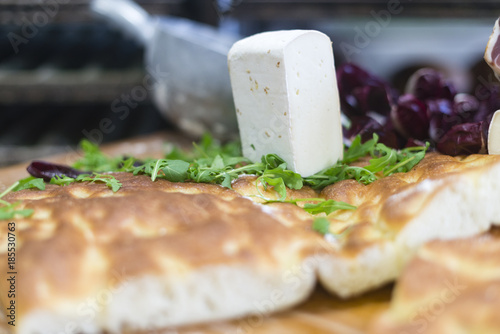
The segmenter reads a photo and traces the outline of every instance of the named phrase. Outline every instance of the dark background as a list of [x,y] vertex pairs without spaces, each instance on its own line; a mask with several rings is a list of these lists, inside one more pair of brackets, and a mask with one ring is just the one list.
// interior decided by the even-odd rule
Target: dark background
[[[130,110],[130,115],[122,121],[111,110],[112,102],[140,84],[144,77],[143,50],[139,44],[90,12],[89,0],[59,1],[55,12],[48,22],[41,22],[29,38],[13,41],[13,36],[26,36],[27,26],[35,20],[43,5],[49,8],[50,1],[20,1],[0,0],[0,165],[7,165],[54,153],[66,151],[77,144],[86,132],[99,127],[100,120],[107,117],[113,121],[113,130],[103,134],[103,143],[155,132],[175,129],[175,125],[162,117],[149,97]],[[455,81],[459,91],[470,92],[483,80],[492,80],[489,70],[481,59],[494,22],[500,13],[500,4],[496,1],[399,1],[398,14],[390,17],[390,21],[364,45],[359,34],[372,26],[366,25],[377,21],[380,26],[385,24],[379,13],[387,11],[390,1],[346,1],[325,0],[321,1],[207,0],[137,0],[151,14],[185,17],[246,36],[260,31],[298,28],[322,30],[332,38],[337,65],[346,61],[353,61],[390,81],[399,89],[404,89],[405,80],[419,66],[432,66],[440,68]]]

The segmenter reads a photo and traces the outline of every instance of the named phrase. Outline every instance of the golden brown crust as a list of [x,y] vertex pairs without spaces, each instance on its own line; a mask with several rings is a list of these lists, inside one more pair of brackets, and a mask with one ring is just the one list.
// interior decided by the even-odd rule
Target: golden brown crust
[[500,320],[497,315],[500,304],[500,259],[498,255],[500,251],[500,228],[494,228],[487,233],[475,237],[446,241],[436,241],[426,244],[406,268],[397,283],[389,310],[373,322],[370,333],[457,333],[498,333],[500,329]]
[[344,245],[343,251],[353,255],[358,253],[375,242],[391,239],[413,219],[420,214],[423,210],[441,190],[458,181],[457,177],[467,175],[475,176],[495,165],[500,163],[500,156],[486,155],[473,155],[466,157],[453,157],[430,152],[420,163],[407,173],[398,173],[380,179],[368,185],[364,185],[352,180],[342,181],[327,187],[321,192],[320,197],[341,201],[357,206],[357,211],[344,211],[338,216],[332,215],[331,220],[333,224],[341,222],[345,225],[360,227],[352,230]]
[[[18,230],[18,245],[19,269],[23,274],[18,283],[24,287],[20,295],[19,318],[38,307],[50,307],[52,303],[85,299],[114,279],[113,272],[118,272],[126,279],[147,275],[160,276],[185,275],[208,266],[241,266],[260,274],[296,267],[313,253],[323,283],[344,280],[341,293],[335,286],[329,290],[345,296],[361,292],[395,278],[401,265],[407,260],[396,251],[395,240],[433,201],[442,191],[464,180],[474,180],[500,162],[500,156],[477,155],[464,158],[430,154],[409,173],[395,174],[365,186],[351,180],[339,182],[326,188],[319,194],[307,186],[299,190],[287,189],[287,198],[320,198],[344,201],[356,206],[356,210],[344,210],[328,216],[333,230],[342,235],[328,246],[320,235],[310,230],[313,217],[291,203],[258,204],[263,201],[259,196],[277,199],[277,193],[256,184],[256,177],[245,176],[233,181],[232,190],[213,184],[174,183],[163,180],[151,181],[149,177],[122,173],[112,174],[124,184],[116,194],[100,183],[76,183],[66,186],[47,185],[47,191],[25,190],[9,194],[5,199],[9,201],[23,200],[20,208],[35,208],[35,214],[29,219],[16,219]],[[0,243],[0,261],[6,262],[5,248]],[[5,242],[7,230],[0,230],[0,242]],[[324,265],[336,266],[330,272],[321,270]],[[380,278],[368,270],[385,272]],[[380,261],[387,267],[375,268]],[[347,286],[351,280],[359,286]],[[359,259],[374,250],[375,254]],[[7,302],[5,293],[0,300]]]
[[[49,308],[58,300],[84,300],[86,296],[91,296],[109,281],[113,281],[113,272],[119,272],[123,280],[148,275],[182,275],[207,266],[223,265],[229,267],[234,265],[246,267],[256,272],[296,265],[307,257],[312,240],[317,238],[316,234],[306,229],[303,221],[291,215],[286,216],[288,227],[284,225],[249,200],[241,197],[237,192],[217,185],[186,183],[181,184],[160,180],[153,182],[147,177],[121,173],[113,174],[124,186],[115,194],[102,183],[76,183],[64,186],[47,185],[47,191],[25,190],[9,194],[6,199],[10,201],[23,200],[20,208],[35,208],[35,214],[29,218],[15,220],[17,227],[17,257],[21,259],[17,263],[19,289],[18,302],[18,315],[20,319],[31,310]],[[0,261],[7,263],[4,244],[7,239],[7,229],[3,227],[0,231],[1,248]],[[7,293],[2,293],[1,300],[8,303]]]

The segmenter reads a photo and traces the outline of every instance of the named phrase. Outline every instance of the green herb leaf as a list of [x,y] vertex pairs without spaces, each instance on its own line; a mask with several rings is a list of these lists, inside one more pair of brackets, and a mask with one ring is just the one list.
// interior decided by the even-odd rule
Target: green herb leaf
[[106,172],[117,171],[123,159],[121,158],[111,158],[106,155],[102,152],[98,146],[88,140],[84,139],[80,143],[80,147],[83,152],[83,157],[79,159],[74,163],[72,167],[78,169],[86,171],[101,172]]
[[274,169],[280,166],[284,169],[286,168],[286,164],[284,160],[275,154],[267,154],[267,155],[261,157],[262,162],[264,165],[266,169]]
[[344,152],[344,156],[342,162],[346,164],[352,163],[360,158],[365,156],[372,152],[376,145],[378,141],[378,135],[374,134],[373,139],[369,140],[364,143],[361,143],[361,136],[357,135],[353,141],[348,149]]
[[41,178],[36,178],[32,176],[29,176],[29,177],[19,180],[17,186],[11,190],[13,191],[17,191],[25,189],[31,189],[36,188],[40,190],[45,190],[45,184],[43,179]]
[[223,182],[222,180],[221,185],[227,188],[231,188],[231,183],[233,178],[232,178],[230,174],[226,173],[224,173],[223,176]]
[[9,202],[7,205],[0,207],[0,220],[11,219],[15,218],[16,217],[28,217],[32,215],[34,211],[35,210],[29,209],[23,209],[17,210],[16,208],[20,203],[21,202],[17,202],[10,204]]
[[57,184],[55,185],[65,186],[75,182],[90,182],[92,183],[97,182],[101,182],[103,183],[114,192],[118,191],[122,185],[113,175],[106,174],[94,173],[90,175],[88,174],[82,174],[77,176],[77,178],[73,178],[66,176],[54,176],[50,181],[51,184]]
[[113,175],[94,173],[94,174],[90,176],[85,174],[79,175],[76,179],[76,181],[83,182],[87,181],[92,183],[97,182],[103,182],[109,188],[114,192],[118,191],[121,187],[122,185]]
[[167,160],[166,166],[162,168],[163,176],[168,180],[172,182],[182,182],[187,179],[188,172],[190,165],[188,162],[180,160]]
[[211,164],[211,167],[212,169],[221,170],[225,168],[224,160],[223,159],[220,155],[216,155]]
[[327,200],[315,204],[307,203],[304,206],[304,210],[312,214],[324,213],[328,215],[335,211],[340,210],[355,210],[357,207],[341,201]]
[[330,222],[327,218],[323,217],[318,218],[314,219],[312,227],[313,229],[321,234],[325,235],[325,234],[329,233],[330,226]]
[[369,164],[365,168],[373,173],[379,172],[383,170],[388,166],[395,164],[398,160],[398,155],[396,150],[389,148],[383,144],[377,144],[375,148],[378,157],[370,159]]
[[[256,180],[257,184],[258,185],[259,181],[263,186],[265,190],[267,190],[269,186],[273,186],[274,190],[278,193],[279,197],[278,201],[284,201],[286,198],[286,187],[283,178],[280,177],[276,178],[271,177],[267,176],[261,176]],[[260,194],[263,198],[266,198],[260,191],[259,187],[257,185],[257,188]]]
[[262,175],[262,177],[271,178],[278,178],[282,179],[284,184],[289,188],[294,189],[301,189],[303,186],[303,180],[300,174],[293,172],[294,171],[284,169],[285,165],[283,164],[278,167],[273,169],[265,170]]
[[[331,184],[344,180],[353,179],[363,184],[368,184],[373,182],[383,176],[387,176],[396,172],[407,172],[422,160],[428,147],[428,143],[425,147],[415,147],[409,148],[399,151],[388,147],[383,144],[377,143],[378,137],[375,133],[373,139],[362,143],[359,135],[355,137],[350,147],[346,151],[344,155],[344,159],[336,164],[304,179],[304,183],[310,186],[314,189],[321,189]],[[371,155],[368,165],[363,167],[348,165],[366,155]]]
[[[76,182],[76,179],[74,178],[69,177],[65,175],[61,176],[57,176],[57,175],[53,177],[52,177],[50,181],[50,184],[60,185],[61,186],[65,186],[74,182]],[[86,173],[85,175],[87,175]]]
[[209,134],[205,133],[202,137],[199,143],[192,143],[195,150],[195,154],[192,160],[196,160],[202,158],[213,158],[218,155],[220,155],[223,157],[230,157],[241,156],[242,154],[240,147],[240,143],[237,141],[233,141],[223,145]]

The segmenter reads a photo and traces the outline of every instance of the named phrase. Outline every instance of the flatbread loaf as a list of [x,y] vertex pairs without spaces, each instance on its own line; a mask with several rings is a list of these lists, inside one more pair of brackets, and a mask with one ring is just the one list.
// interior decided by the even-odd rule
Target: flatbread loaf
[[[489,229],[492,223],[500,222],[500,156],[474,155],[463,158],[429,154],[412,171],[383,178],[365,186],[354,181],[342,181],[326,188],[319,194],[307,187],[297,190],[287,189],[287,198],[321,198],[339,200],[358,206],[354,211],[347,210],[328,215],[333,233],[323,236],[311,230],[313,217],[299,207],[289,203],[261,204],[262,196],[278,198],[273,189],[257,190],[254,176],[243,176],[234,181],[231,189],[209,184],[176,183],[123,173],[112,174],[124,184],[116,194],[99,183],[75,183],[65,186],[47,185],[46,191],[26,190],[10,193],[5,199],[11,202],[22,200],[21,208],[34,208],[35,212],[31,218],[16,219],[18,273],[17,318],[16,333],[55,333],[67,330],[67,326],[85,333],[148,330],[254,314],[265,314],[291,307],[307,298],[318,279],[329,291],[342,297],[350,297],[378,287],[397,278],[420,246],[433,239],[451,239],[476,235]],[[7,227],[0,229],[0,263],[7,264]],[[6,270],[2,270],[0,299],[5,307],[8,303]]]
[[[11,193],[6,199],[13,202],[22,199],[22,206],[35,209],[33,216],[25,219],[15,219],[17,240],[17,262],[16,327],[12,327],[16,333],[67,333],[100,333],[104,331],[116,333],[126,330],[151,330],[165,327],[281,310],[297,303],[308,297],[316,282],[314,268],[307,268],[305,261],[318,235],[310,230],[310,224],[292,215],[287,217],[286,226],[249,200],[232,190],[215,185],[187,183],[173,183],[163,180],[151,181],[149,177],[116,172],[115,177],[123,183],[122,188],[115,194],[103,184],[76,183],[65,186],[47,185],[46,191],[28,190]],[[7,265],[7,221],[0,230],[0,264]],[[4,311],[9,304],[7,270],[2,270],[0,298]]]
[[435,239],[449,239],[472,236],[488,230],[492,224],[500,224],[500,156],[486,155],[472,155],[465,157],[454,157],[436,154],[429,154],[413,169],[406,173],[397,173],[365,186],[353,181],[343,181],[325,188],[321,194],[324,198],[344,201],[358,207],[356,211],[345,211],[340,215],[331,219],[331,225],[342,235],[333,240],[338,245],[337,249],[330,247],[330,252],[319,261],[318,272],[321,283],[330,291],[342,297],[349,297],[383,285],[396,279],[417,249],[426,242]]
[[371,326],[370,333],[399,334],[417,334],[476,333],[487,334],[500,333],[500,320],[499,316],[500,304],[500,228],[493,228],[492,230],[479,236],[455,240],[430,242],[420,249],[415,258],[409,263],[396,285],[389,310],[376,319]]

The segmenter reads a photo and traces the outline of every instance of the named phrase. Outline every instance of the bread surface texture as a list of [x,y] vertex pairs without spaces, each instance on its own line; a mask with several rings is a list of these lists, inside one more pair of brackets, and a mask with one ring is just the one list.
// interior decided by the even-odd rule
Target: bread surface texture
[[474,237],[452,240],[431,242],[422,247],[403,272],[396,285],[389,310],[375,319],[371,325],[370,332],[374,334],[383,333],[391,334],[402,333],[446,334],[459,333],[500,333],[500,320],[498,316],[500,305],[500,259],[498,255],[500,251],[500,228],[496,227],[488,232]]
[[363,185],[351,180],[342,181],[327,187],[320,193],[323,198],[344,201],[358,207],[353,211],[346,211],[329,217],[336,234],[332,241],[339,246],[331,249],[324,259],[318,269],[320,282],[329,290],[342,297],[350,297],[383,285],[396,279],[419,247],[429,241],[436,239],[452,239],[476,235],[489,229],[491,225],[500,223],[500,168],[500,156],[486,155],[472,155],[465,157],[454,157],[430,153],[420,163],[407,173],[398,173],[380,179],[368,185]]
[[[15,219],[17,240],[17,280],[17,333],[51,333],[64,332],[66,325],[86,333],[118,333],[123,330],[147,330],[217,319],[231,318],[259,312],[268,313],[289,307],[305,299],[315,284],[314,269],[304,270],[305,261],[317,236],[309,227],[307,222],[289,215],[286,226],[259,206],[230,189],[208,184],[176,183],[116,172],[115,177],[123,183],[122,189],[114,193],[101,183],[76,183],[65,186],[47,185],[46,191],[28,190],[11,193],[6,199],[10,201],[23,200],[20,207],[33,208],[36,212],[29,218]],[[1,243],[7,242],[7,227],[0,231]],[[6,244],[0,256],[2,263],[7,263]],[[1,297],[3,305],[10,303],[5,292]]]
[[[366,186],[352,180],[341,181],[318,192],[307,187],[297,190],[287,189],[287,199],[333,199],[354,205],[358,209],[338,211],[328,215],[331,233],[324,236],[312,230],[313,216],[295,204],[285,203],[263,204],[264,198],[277,199],[279,195],[271,188],[263,189],[255,176],[243,176],[232,182],[232,189],[213,184],[175,183],[160,179],[153,182],[148,176],[123,173],[112,173],[123,185],[115,194],[102,183],[75,183],[65,186],[48,185],[44,191],[29,189],[8,194],[4,199],[10,202],[21,201],[18,209],[31,208],[35,212],[30,218],[15,218],[18,280],[16,333],[54,333],[67,331],[67,326],[84,333],[140,331],[274,312],[294,306],[308,297],[317,281],[332,293],[345,298],[361,294],[397,279],[420,247],[432,240],[448,240],[473,236],[488,230],[492,224],[500,222],[500,156],[476,155],[459,158],[429,153],[413,170],[382,178]],[[0,262],[7,264],[7,220],[0,232]],[[7,269],[2,272],[0,300],[5,307],[10,301],[7,295]]]

